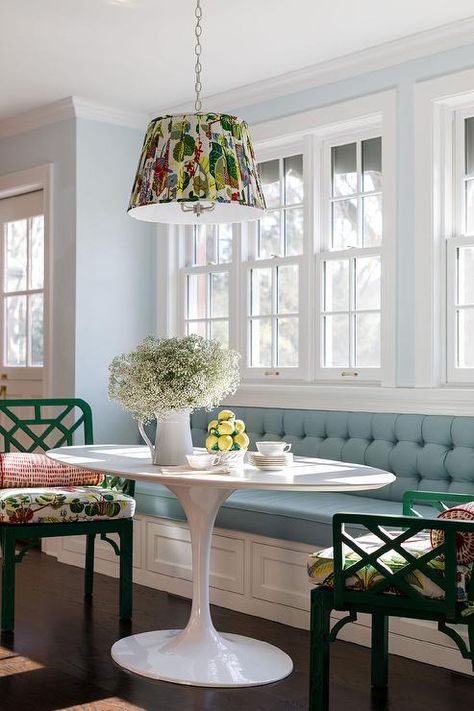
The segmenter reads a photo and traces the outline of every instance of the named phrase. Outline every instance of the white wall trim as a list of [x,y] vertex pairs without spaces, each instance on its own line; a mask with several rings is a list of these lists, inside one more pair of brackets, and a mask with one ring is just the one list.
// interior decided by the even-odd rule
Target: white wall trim
[[[452,23],[418,33],[340,57],[233,89],[204,97],[204,102],[211,110],[218,110],[224,107],[243,107],[273,99],[281,96],[288,95],[365,73],[408,62],[426,56],[472,43],[474,34],[474,16]],[[192,110],[192,100],[173,106],[161,106],[154,112],[154,116],[164,112],[176,112]]]
[[86,99],[71,96],[49,104],[0,120],[0,139],[16,135],[58,122],[75,118],[83,118],[136,129],[145,129],[149,119],[148,114],[129,111],[96,103]]

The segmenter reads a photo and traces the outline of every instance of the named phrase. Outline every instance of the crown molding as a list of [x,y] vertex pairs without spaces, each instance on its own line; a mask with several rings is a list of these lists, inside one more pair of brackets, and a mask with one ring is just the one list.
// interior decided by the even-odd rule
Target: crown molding
[[143,114],[102,105],[79,97],[68,97],[58,101],[0,120],[0,139],[34,130],[46,125],[76,118],[80,118],[104,122],[110,124],[144,130],[149,120],[147,114]]
[[[410,61],[466,45],[474,43],[474,16],[466,19],[421,32],[333,59],[223,92],[205,96],[203,100],[210,109],[221,110],[223,106],[232,109],[248,106],[298,92]],[[157,116],[164,111],[171,113],[193,110],[193,100],[174,106],[162,106],[152,115]]]

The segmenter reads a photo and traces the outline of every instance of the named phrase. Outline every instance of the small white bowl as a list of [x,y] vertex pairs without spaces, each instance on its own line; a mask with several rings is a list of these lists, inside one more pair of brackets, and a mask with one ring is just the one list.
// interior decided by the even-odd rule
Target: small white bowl
[[211,469],[217,462],[217,456],[213,454],[203,453],[198,454],[186,455],[186,457],[189,467],[194,470],[204,470]]

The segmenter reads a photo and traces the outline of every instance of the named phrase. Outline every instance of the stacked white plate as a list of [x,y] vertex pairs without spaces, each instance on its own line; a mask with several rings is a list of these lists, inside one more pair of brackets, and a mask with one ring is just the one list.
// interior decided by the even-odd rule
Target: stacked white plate
[[293,461],[293,453],[284,453],[277,455],[264,455],[258,452],[250,452],[248,455],[249,462],[253,465],[260,469],[271,471],[280,471],[291,465]]

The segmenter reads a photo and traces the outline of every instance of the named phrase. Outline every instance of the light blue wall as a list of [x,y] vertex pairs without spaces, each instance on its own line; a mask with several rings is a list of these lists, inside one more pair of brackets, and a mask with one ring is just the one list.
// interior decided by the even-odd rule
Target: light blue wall
[[75,309],[75,199],[76,185],[75,162],[76,158],[75,143],[75,121],[71,119],[41,127],[37,129],[0,140],[0,175],[5,175],[45,164],[53,164],[52,258],[52,278],[53,290],[52,321],[54,328],[52,335],[52,356],[54,367],[52,374],[51,396],[70,396],[74,395]]
[[415,292],[414,250],[415,238],[414,154],[415,144],[414,119],[414,90],[416,82],[473,67],[474,63],[474,44],[397,65],[392,67],[375,71],[248,106],[228,106],[216,108],[238,114],[252,124],[258,123],[286,116],[392,88],[397,88],[398,145],[397,150],[397,365],[397,385],[407,387],[413,386],[415,377],[415,327],[414,314]]
[[146,335],[155,332],[155,253],[156,237],[153,225],[130,218],[126,211],[132,183],[143,139],[143,131],[126,128],[95,121],[79,119],[77,123],[76,264],[76,393],[92,405],[95,420],[94,429],[96,442],[137,442],[137,431],[134,422],[117,405],[107,401],[108,364],[115,355],[131,349]]

